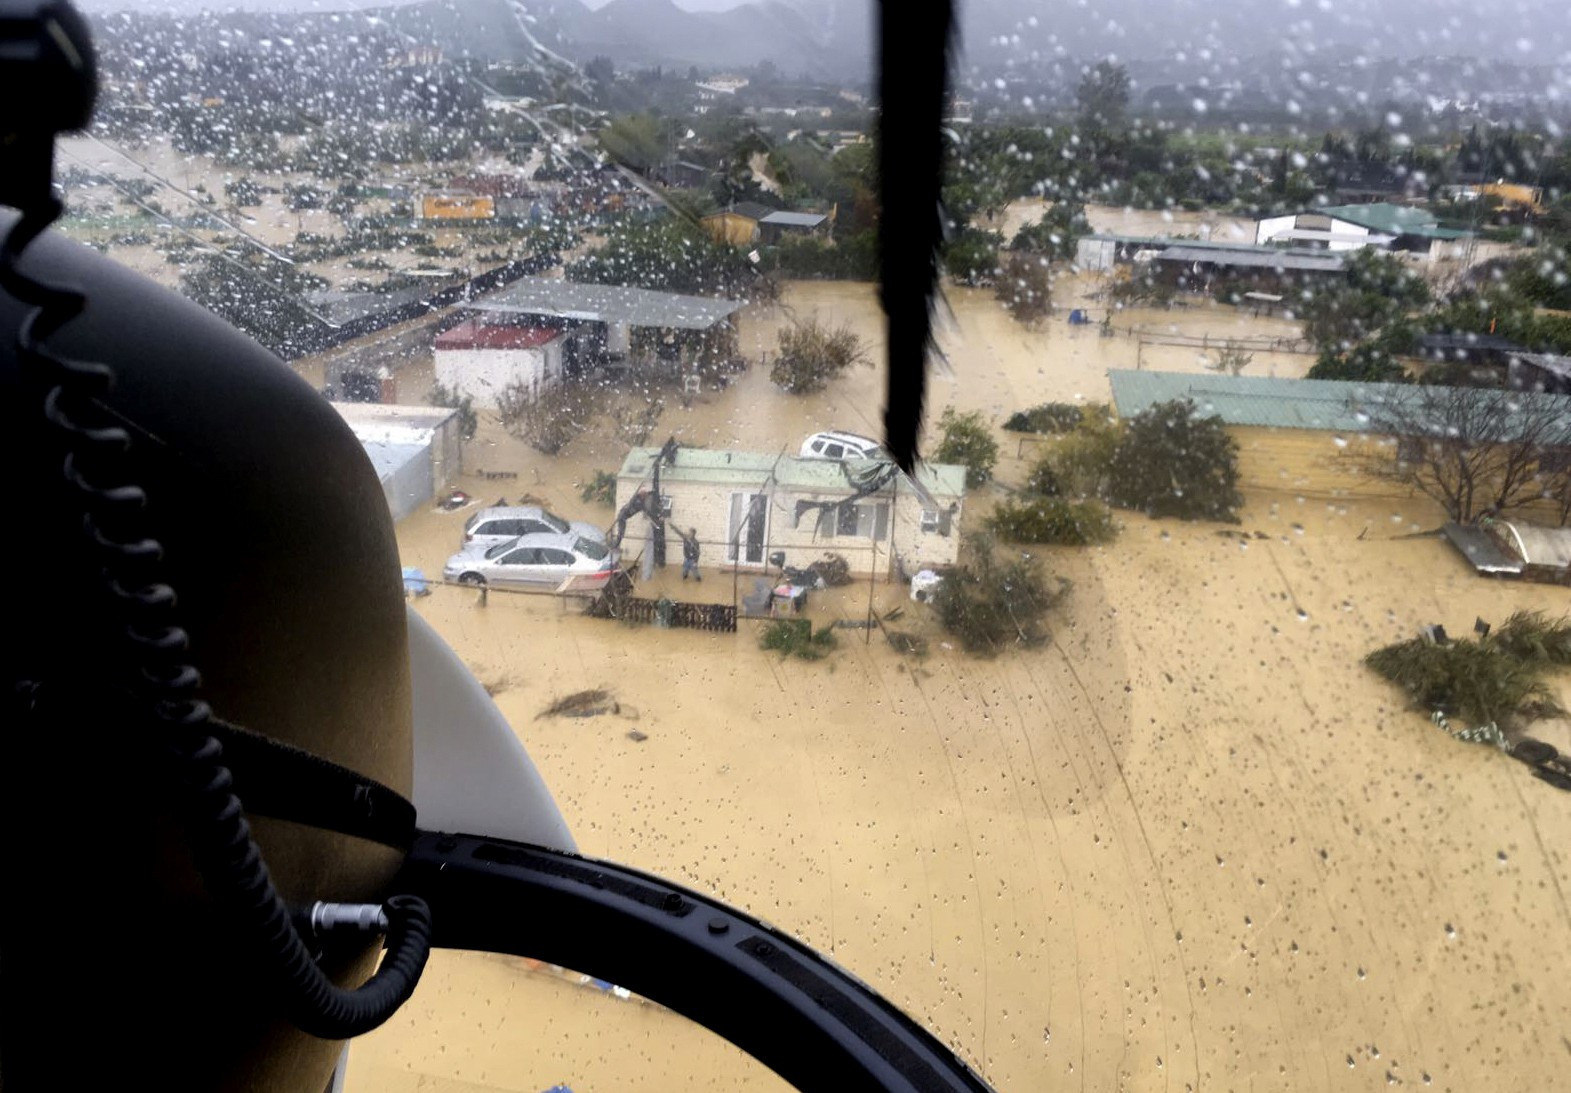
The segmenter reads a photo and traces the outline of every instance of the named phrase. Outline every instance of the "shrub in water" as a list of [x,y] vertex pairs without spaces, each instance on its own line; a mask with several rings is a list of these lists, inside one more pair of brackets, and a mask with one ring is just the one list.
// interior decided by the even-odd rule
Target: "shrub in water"
[[1004,423],[1003,428],[1010,431],[1034,433],[1066,433],[1076,428],[1082,421],[1082,409],[1077,403],[1049,402],[1012,414]]
[[1183,399],[1153,405],[1132,419],[1113,456],[1108,478],[1108,495],[1115,504],[1157,516],[1234,521],[1243,500],[1237,489],[1237,444],[1225,430],[1219,417],[1199,417],[1192,401]]
[[950,408],[945,410],[940,419],[942,437],[932,456],[934,462],[963,465],[966,469],[966,487],[975,489],[990,480],[998,457],[998,445],[980,413],[974,410],[960,415]]
[[1072,501],[1054,497],[1040,497],[1021,502],[1008,501],[998,507],[988,521],[989,529],[1004,540],[1021,543],[1042,543],[1068,545],[1085,545],[1110,541],[1117,532],[1109,511],[1097,501]]
[[614,504],[616,485],[616,475],[612,472],[596,470],[589,482],[584,485],[581,491],[581,499],[609,506]]
[[990,655],[1011,644],[1039,645],[1049,639],[1043,619],[1048,610],[1061,598],[1068,584],[1061,579],[1053,589],[1036,561],[1020,556],[1007,563],[997,560],[993,540],[987,535],[972,535],[966,540],[968,563],[951,569],[937,588],[931,602],[941,625],[958,639],[966,650]]
[[833,631],[826,627],[815,632],[810,621],[806,619],[776,619],[765,625],[760,641],[761,648],[779,651],[782,656],[794,656],[807,660],[820,660],[836,647],[837,641]]

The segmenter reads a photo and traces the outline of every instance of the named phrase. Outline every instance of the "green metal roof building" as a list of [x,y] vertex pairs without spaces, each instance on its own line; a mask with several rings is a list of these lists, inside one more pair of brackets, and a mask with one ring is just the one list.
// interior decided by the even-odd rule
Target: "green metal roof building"
[[[1147,371],[1111,370],[1109,374],[1115,409],[1120,417],[1130,417],[1158,403],[1178,399],[1191,399],[1202,416],[1219,416],[1226,425],[1324,431],[1353,434],[1378,432],[1369,412],[1384,403],[1411,397],[1418,389],[1414,385]],[[1512,392],[1521,403],[1554,407],[1571,422],[1571,396],[1536,392]]]

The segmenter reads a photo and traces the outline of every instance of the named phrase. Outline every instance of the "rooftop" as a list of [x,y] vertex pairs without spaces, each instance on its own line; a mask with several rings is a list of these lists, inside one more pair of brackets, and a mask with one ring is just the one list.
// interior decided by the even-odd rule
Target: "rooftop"
[[[1185,398],[1192,400],[1202,415],[1220,417],[1227,425],[1307,429],[1351,433],[1373,432],[1377,427],[1363,408],[1410,395],[1417,389],[1412,385],[1146,371],[1110,370],[1109,375],[1115,408],[1120,417],[1130,417],[1158,403]],[[1513,391],[1512,398],[1556,400],[1571,419],[1571,396]]]
[[629,287],[579,283],[536,277],[524,277],[497,291],[479,298],[465,306],[476,311],[518,314],[656,328],[704,330],[710,328],[744,306],[741,301],[676,294]]
[[439,350],[504,349],[523,349],[540,347],[561,336],[563,332],[559,328],[531,325],[488,324],[476,319],[469,319],[437,335],[433,346]]
[[766,224],[788,227],[804,227],[811,228],[822,224],[827,218],[824,214],[783,211],[775,211],[762,218],[760,222]]
[[1304,253],[1263,246],[1254,249],[1205,247],[1182,243],[1167,247],[1159,256],[1158,261],[1187,262],[1203,262],[1219,266],[1262,268],[1323,272],[1340,272],[1345,266],[1341,256],[1324,252]]
[[772,214],[781,210],[756,202],[743,201],[734,203],[727,208],[719,211],[734,213],[756,221],[760,221]]
[[1306,214],[1325,215],[1375,231],[1399,235],[1414,235],[1442,239],[1466,238],[1470,233],[1439,227],[1437,218],[1426,210],[1383,202],[1319,207],[1305,210]]
[[396,447],[427,444],[434,433],[456,415],[456,410],[446,407],[421,406],[333,401],[331,405],[346,422],[359,440],[370,450],[370,445],[386,445]]
[[[846,474],[860,476],[878,464],[876,460],[832,460],[804,459],[791,455],[681,447],[674,463],[661,469],[662,481],[680,481],[757,486],[772,475],[781,487],[812,493],[849,493],[854,490]],[[930,494],[957,498],[964,494],[965,468],[957,465],[921,463],[916,476],[918,484]],[[633,448],[618,471],[618,477],[642,480],[651,476],[659,448]]]

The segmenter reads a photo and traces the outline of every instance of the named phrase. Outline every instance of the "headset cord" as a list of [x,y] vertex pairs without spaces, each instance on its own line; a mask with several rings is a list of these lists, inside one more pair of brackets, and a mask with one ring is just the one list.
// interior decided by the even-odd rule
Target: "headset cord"
[[221,744],[210,731],[211,709],[198,695],[201,675],[188,663],[189,635],[178,625],[176,592],[160,576],[163,548],[147,527],[147,496],[141,487],[106,473],[130,451],[131,434],[105,413],[99,399],[109,391],[115,376],[109,365],[65,358],[48,350],[47,339],[82,312],[86,300],[81,293],[37,280],[16,268],[22,253],[61,212],[60,201],[53,197],[25,212],[0,244],[0,286],[31,307],[18,329],[17,346],[22,365],[44,380],[44,417],[64,443],[63,478],[82,503],[84,539],[100,563],[102,586],[124,626],[121,632],[130,654],[130,686],[172,762],[181,821],[206,889],[251,948],[287,1019],[302,1031],[324,1039],[347,1039],[378,1027],[411,996],[430,953],[431,923],[427,903],[413,895],[397,895],[384,903],[386,956],[372,977],[356,989],[339,988],[318,966],[275,886],[236,794]]

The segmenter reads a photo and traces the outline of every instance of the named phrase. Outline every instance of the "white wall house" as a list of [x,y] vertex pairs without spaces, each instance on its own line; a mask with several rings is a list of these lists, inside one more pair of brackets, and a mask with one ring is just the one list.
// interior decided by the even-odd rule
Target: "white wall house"
[[[673,462],[661,467],[660,492],[669,521],[684,530],[695,529],[702,545],[701,566],[767,571],[771,554],[784,552],[788,566],[806,566],[831,551],[843,555],[856,575],[895,576],[899,564],[908,574],[927,566],[951,564],[957,559],[964,497],[964,467],[924,464],[914,481],[897,471],[875,491],[852,499],[865,475],[878,474],[881,464],[870,460],[839,462],[751,452],[680,448]],[[628,454],[618,474],[616,504],[619,509],[641,489],[650,489],[659,448],[635,448]],[[625,532],[629,545],[646,534],[645,519],[636,516]],[[668,557],[680,559],[680,543],[672,537]]]
[[563,331],[546,326],[491,325],[472,318],[438,335],[435,340],[434,369],[436,382],[472,398],[475,406],[495,409],[502,393],[516,384],[533,396],[561,382]]

